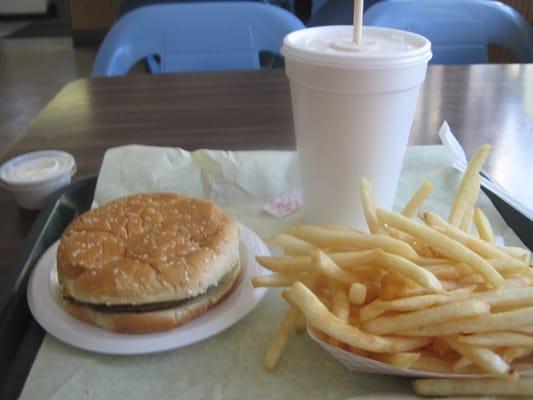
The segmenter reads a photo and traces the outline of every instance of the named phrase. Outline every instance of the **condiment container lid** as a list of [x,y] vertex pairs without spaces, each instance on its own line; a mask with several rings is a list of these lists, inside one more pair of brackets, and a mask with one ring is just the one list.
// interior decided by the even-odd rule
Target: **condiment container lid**
[[0,181],[7,186],[23,188],[24,187],[32,187],[50,182],[57,178],[66,174],[71,176],[75,173],[76,167],[76,163],[74,157],[70,154],[63,151],[55,150],[45,150],[22,154],[4,163],[0,168]]

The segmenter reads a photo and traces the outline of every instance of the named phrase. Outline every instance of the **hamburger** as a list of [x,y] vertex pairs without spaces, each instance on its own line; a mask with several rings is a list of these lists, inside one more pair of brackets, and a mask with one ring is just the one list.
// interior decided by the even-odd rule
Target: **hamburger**
[[148,333],[168,330],[181,325],[203,313],[221,301],[231,290],[238,278],[240,270],[238,225],[232,218],[211,202],[168,193],[134,195],[118,199],[80,215],[69,225],[61,237],[57,255],[57,267],[62,303],[67,312],[82,321],[119,333]]

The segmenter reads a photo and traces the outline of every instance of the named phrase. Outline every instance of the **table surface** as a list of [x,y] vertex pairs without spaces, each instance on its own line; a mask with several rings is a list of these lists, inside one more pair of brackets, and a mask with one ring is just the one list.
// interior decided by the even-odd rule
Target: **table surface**
[[[288,81],[283,70],[267,71],[184,74],[160,76],[132,76],[117,78],[83,79],[70,83],[61,90],[35,119],[26,132],[1,155],[0,163],[19,153],[44,149],[62,149],[74,155],[78,164],[78,176],[97,172],[106,148],[130,143],[181,147],[186,149],[209,148],[232,150],[259,149],[294,149],[294,138]],[[469,156],[482,143],[492,143],[495,147],[486,169],[505,187],[513,193],[531,196],[532,188],[530,184],[533,173],[533,91],[533,65],[516,65],[430,66],[426,81],[421,91],[410,138],[410,144],[434,144],[439,143],[437,133],[443,120],[447,120]],[[7,268],[13,261],[38,213],[19,209],[7,191],[1,190],[0,198],[0,285]]]

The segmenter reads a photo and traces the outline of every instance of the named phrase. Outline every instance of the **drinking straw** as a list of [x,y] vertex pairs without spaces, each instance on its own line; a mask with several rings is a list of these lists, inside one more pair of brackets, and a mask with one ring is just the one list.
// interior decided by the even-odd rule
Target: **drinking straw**
[[363,8],[364,0],[354,0],[353,28],[353,42],[359,46],[362,42],[362,28],[363,22],[362,24]]

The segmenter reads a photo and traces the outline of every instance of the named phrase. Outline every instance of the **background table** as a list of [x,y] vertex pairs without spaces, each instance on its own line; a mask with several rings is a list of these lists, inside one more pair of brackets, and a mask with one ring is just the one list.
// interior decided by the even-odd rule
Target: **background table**
[[[132,143],[182,147],[186,149],[213,148],[233,150],[254,149],[285,149],[294,147],[294,139],[288,82],[282,70],[268,71],[189,74],[158,76],[132,76],[121,78],[83,79],[67,85],[36,118],[26,133],[3,154],[0,162],[22,152],[44,149],[61,149],[74,154],[78,164],[78,176],[97,172],[105,150],[109,147]],[[443,120],[447,120],[469,155],[482,143],[492,143],[496,147],[487,168],[510,192],[531,194],[531,179],[533,169],[533,65],[476,65],[472,66],[433,66],[429,68],[427,79],[421,93],[410,139],[411,144],[438,144],[437,131]],[[38,213],[19,209],[9,194],[2,190],[0,196],[0,286],[6,269],[13,261]]]

